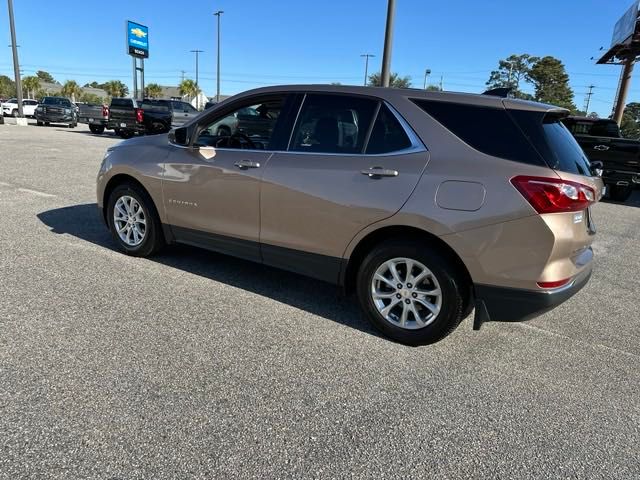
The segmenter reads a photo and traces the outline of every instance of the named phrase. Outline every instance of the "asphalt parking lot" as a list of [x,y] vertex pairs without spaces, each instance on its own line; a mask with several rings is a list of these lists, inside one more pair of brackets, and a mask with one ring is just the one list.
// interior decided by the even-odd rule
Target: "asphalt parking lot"
[[134,259],[118,253],[95,208],[95,176],[105,148],[121,140],[111,135],[94,136],[84,124],[75,129],[0,125],[0,478],[376,478],[640,478],[640,190],[626,205],[602,202],[593,209],[598,228],[596,272],[587,287],[565,305],[537,319],[521,324],[489,323],[475,333],[468,317],[453,335],[430,347],[408,348],[379,337],[360,316],[354,299],[340,297],[334,287],[295,275],[192,248],[172,247],[153,259]]

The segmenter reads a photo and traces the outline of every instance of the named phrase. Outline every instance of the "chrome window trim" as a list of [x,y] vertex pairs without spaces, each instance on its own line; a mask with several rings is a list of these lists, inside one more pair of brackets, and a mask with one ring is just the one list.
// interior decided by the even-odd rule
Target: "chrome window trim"
[[428,152],[428,149],[421,140],[418,136],[413,129],[400,113],[388,102],[385,99],[383,102],[396,118],[399,122],[410,140],[411,144],[411,148],[419,147]]
[[293,124],[292,129],[290,133],[289,139],[286,148],[286,152],[287,150],[288,152],[291,147],[291,143],[293,139],[294,131],[295,133],[296,129],[300,116],[303,107],[307,99],[307,93],[304,93],[304,95],[301,102]]

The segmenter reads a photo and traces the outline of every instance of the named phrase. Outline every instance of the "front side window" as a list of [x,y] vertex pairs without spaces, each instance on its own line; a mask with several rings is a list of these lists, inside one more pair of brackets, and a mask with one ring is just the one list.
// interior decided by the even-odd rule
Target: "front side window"
[[196,141],[196,146],[213,146],[219,148],[248,149],[268,149],[271,141],[276,123],[284,104],[284,96],[279,95],[270,97],[258,102],[254,100],[248,105],[243,105],[215,119],[202,130]]
[[292,136],[292,140],[289,150],[299,152],[361,154],[377,106],[377,102],[368,98],[354,97],[343,95],[310,94],[306,97]]
[[182,102],[182,108],[185,113],[196,113],[198,112],[191,104],[184,102]]

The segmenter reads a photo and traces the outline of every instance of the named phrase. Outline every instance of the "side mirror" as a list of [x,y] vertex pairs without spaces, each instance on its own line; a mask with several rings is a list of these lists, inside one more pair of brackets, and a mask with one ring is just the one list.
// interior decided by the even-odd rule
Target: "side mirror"
[[175,128],[170,131],[168,135],[169,142],[178,145],[187,147],[189,144],[189,140],[188,129],[184,127],[178,127],[180,128]]
[[597,175],[595,176],[601,177],[603,173],[604,166],[603,162],[599,161],[591,161],[590,164],[592,172],[592,175]]

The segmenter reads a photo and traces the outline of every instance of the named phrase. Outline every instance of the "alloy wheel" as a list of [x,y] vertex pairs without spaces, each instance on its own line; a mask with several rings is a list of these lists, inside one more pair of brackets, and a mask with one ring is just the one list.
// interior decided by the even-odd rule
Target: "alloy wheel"
[[146,217],[143,209],[140,203],[131,196],[125,195],[118,198],[114,206],[113,215],[114,225],[120,239],[129,247],[138,247],[144,240],[147,232],[146,225]]
[[442,293],[439,282],[433,273],[424,265],[416,260],[409,258],[393,258],[381,264],[374,274],[371,283],[371,298],[380,315],[388,322],[400,328],[412,330],[424,328],[435,321],[442,307]]

